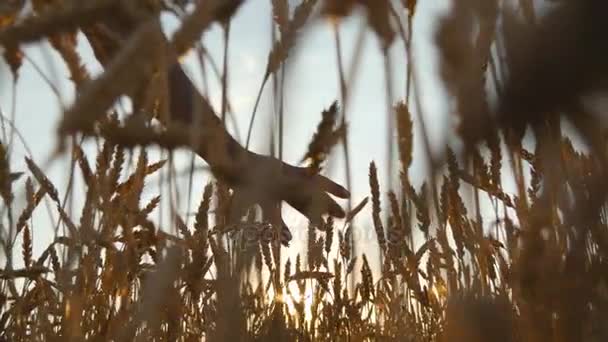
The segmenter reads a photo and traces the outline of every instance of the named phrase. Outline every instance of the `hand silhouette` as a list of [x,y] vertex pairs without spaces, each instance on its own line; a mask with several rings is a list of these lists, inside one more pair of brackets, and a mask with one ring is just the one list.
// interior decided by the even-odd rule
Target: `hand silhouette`
[[346,189],[322,175],[314,174],[306,167],[297,167],[283,162],[275,158],[247,151],[246,161],[238,174],[233,174],[226,183],[234,189],[231,212],[231,221],[240,218],[251,205],[257,204],[261,207],[264,217],[272,222],[280,221],[283,227],[281,234],[281,242],[286,245],[291,238],[289,230],[281,217],[280,206],[281,200],[285,202],[308,218],[312,224],[319,225],[323,214],[327,214],[342,219],[345,215],[344,211],[329,194],[332,194],[340,198],[347,198],[350,194]]
[[[105,137],[125,146],[157,144],[167,148],[188,147],[207,162],[215,176],[233,189],[230,222],[238,221],[246,209],[255,204],[260,205],[265,218],[274,223],[280,222],[284,227],[280,238],[285,245],[292,237],[281,217],[280,205],[283,200],[304,215],[314,224],[320,224],[322,215],[327,214],[340,218],[345,216],[344,211],[328,193],[344,199],[350,195],[347,190],[325,177],[311,172],[308,168],[292,166],[274,158],[253,153],[244,148],[230,135],[208,102],[199,92],[176,60],[167,66],[167,82],[169,119],[163,120],[164,130],[157,132],[143,126],[127,129],[115,127],[104,132]],[[147,42],[152,38],[166,43],[164,36],[152,27],[143,26],[135,31],[115,26],[108,23],[104,29],[85,32],[92,45],[97,58],[107,68],[104,74],[129,75],[132,84],[139,83],[143,90],[153,81],[146,72],[136,76],[131,61],[136,60]],[[79,97],[77,103],[97,103],[86,99],[96,99],[106,89],[102,86],[107,77],[94,81],[96,88]],[[128,81],[112,85],[113,93],[107,99],[104,108],[95,107],[101,112],[111,105],[117,95],[126,92],[119,88]],[[113,38],[103,32],[109,31],[127,39],[119,55],[118,46],[111,44]],[[115,47],[111,52],[99,48]],[[136,97],[133,104],[144,103]]]

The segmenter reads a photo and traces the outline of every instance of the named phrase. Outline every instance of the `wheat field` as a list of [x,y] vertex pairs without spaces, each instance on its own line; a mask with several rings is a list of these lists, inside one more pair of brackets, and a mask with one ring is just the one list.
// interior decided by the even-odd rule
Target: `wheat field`
[[[608,25],[602,17],[608,6],[599,0],[561,1],[551,11],[539,12],[534,1],[454,0],[434,33],[440,61],[438,75],[448,92],[462,145],[433,151],[428,134],[420,138],[429,161],[429,173],[420,187],[408,172],[413,162],[414,124],[431,125],[420,110],[416,79],[410,64],[412,25],[421,1],[359,0],[272,0],[273,38],[258,96],[272,85],[279,104],[286,74],[290,57],[296,53],[299,35],[313,21],[327,22],[334,29],[339,84],[336,102],[318,110],[321,118],[311,141],[296,142],[308,149],[299,167],[248,151],[258,104],[252,110],[245,142],[233,139],[224,128],[230,117],[226,61],[214,61],[222,87],[221,109],[215,112],[200,93],[188,98],[200,115],[176,117],[187,101],[171,102],[173,81],[182,80],[172,67],[181,56],[195,51],[201,60],[212,59],[200,38],[214,24],[229,36],[230,25],[244,0],[86,0],[6,0],[0,4],[0,46],[14,82],[18,82],[25,45],[47,41],[64,62],[77,92],[74,103],[64,110],[57,126],[58,155],[71,160],[65,178],[78,178],[83,188],[62,190],[46,175],[41,161],[26,157],[26,169],[15,169],[11,151],[12,141],[34,139],[10,127],[13,119],[3,117],[0,144],[0,256],[0,341],[378,341],[604,341],[608,339],[608,262],[607,162],[601,108],[591,108],[581,99],[591,94],[601,98],[608,76]],[[408,60],[406,83],[402,90],[387,86],[388,121],[396,143],[386,142],[397,169],[369,160],[367,197],[357,203],[338,205],[333,198],[348,198],[351,181],[349,138],[348,104],[353,77],[341,47],[339,25],[353,15],[361,15],[379,43],[387,80],[401,61],[389,58],[388,49],[399,41]],[[214,177],[200,193],[187,195],[200,199],[192,217],[181,216],[175,208],[163,208],[163,193],[143,196],[160,173],[168,175],[169,189],[176,174],[173,158],[151,159],[152,149],[191,151],[206,160]],[[330,156],[341,149],[346,167],[344,188],[321,175]],[[77,34],[84,34],[104,72],[92,77],[79,54]],[[356,245],[357,218],[370,214],[375,244]],[[281,216],[282,201],[307,216],[307,227],[287,227]],[[168,38],[161,31],[160,13],[171,13],[181,20],[178,30]],[[46,229],[54,238],[40,253],[33,252],[34,237]],[[301,251],[286,247],[297,229],[305,230],[306,242]],[[72,192],[83,193],[82,211],[70,210],[67,199]],[[381,188],[380,173],[398,173],[400,181]],[[119,112],[115,102],[123,95],[133,100],[129,113]],[[283,145],[283,111],[279,110],[276,131],[278,149]],[[46,209],[56,220],[36,223],[34,213]],[[164,211],[171,217],[161,225],[154,214]],[[83,149],[85,142],[96,142],[98,150]],[[190,167],[189,179],[199,177]],[[24,193],[24,206],[15,200]]]

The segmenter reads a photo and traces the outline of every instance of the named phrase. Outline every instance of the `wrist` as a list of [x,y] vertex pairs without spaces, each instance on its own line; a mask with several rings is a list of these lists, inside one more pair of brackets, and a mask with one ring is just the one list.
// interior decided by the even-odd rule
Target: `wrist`
[[215,177],[232,187],[244,184],[247,171],[255,158],[252,153],[239,144],[234,139],[230,138],[222,144],[216,144],[217,147],[211,149],[205,158],[211,169]]

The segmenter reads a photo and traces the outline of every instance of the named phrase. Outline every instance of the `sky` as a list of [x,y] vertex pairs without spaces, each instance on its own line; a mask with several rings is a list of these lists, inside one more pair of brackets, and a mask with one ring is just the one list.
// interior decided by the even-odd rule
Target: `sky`
[[[18,140],[12,145],[11,166],[15,171],[26,171],[24,157],[29,156],[40,166],[58,188],[61,196],[65,194],[69,162],[65,157],[50,162],[49,157],[56,148],[56,128],[63,111],[74,99],[74,88],[69,80],[66,67],[46,42],[29,45],[25,50],[26,60],[20,71],[16,89],[12,89],[12,79],[6,65],[0,62],[0,109],[7,118],[15,111],[15,125],[27,144],[27,148]],[[334,40],[330,23],[325,20],[317,20],[310,24],[303,33],[297,51],[290,56],[288,77],[286,78],[284,160],[293,164],[300,161],[321,117],[321,111],[340,97]],[[369,195],[368,171],[370,162],[375,161],[378,166],[382,193],[386,193],[387,110],[383,58],[374,32],[367,31],[360,68],[347,110],[353,183],[351,189],[353,205]],[[229,50],[229,96],[243,140],[271,46],[270,19],[270,0],[248,0],[239,10],[232,23]],[[437,58],[433,43],[434,25],[449,1],[419,1],[413,29],[413,54],[420,99],[429,135],[435,146],[446,144],[448,125],[446,95],[437,78]],[[267,154],[269,143],[268,128],[272,119],[272,86],[270,82],[266,87],[253,134],[252,150]],[[404,100],[405,78],[408,62],[401,42],[397,42],[390,50],[394,71],[392,77],[395,101]],[[34,256],[39,255],[52,238],[53,225],[43,205],[34,212]],[[364,24],[364,17],[358,12],[341,23],[340,27],[345,65],[349,65],[360,25]],[[414,160],[410,173],[418,186],[426,173],[418,122],[414,116]],[[222,30],[216,25],[201,38],[217,63],[221,63],[223,50]],[[341,148],[336,148],[326,170],[326,175],[341,184],[345,184],[344,167]],[[98,75],[101,70],[84,38],[80,36],[79,49],[86,67],[93,75]],[[358,225],[364,234],[361,243],[363,248],[374,239],[370,215],[362,214]],[[189,74],[202,89],[201,70],[193,55],[187,55],[183,62]],[[192,202],[195,209],[202,193],[200,190],[209,179],[208,173],[195,173],[195,184]],[[221,89],[217,80],[210,76],[209,96],[213,106],[219,108]],[[285,209],[285,218],[289,226],[307,227],[305,219],[293,210]],[[24,202],[24,178],[16,183],[17,198],[16,207],[21,208]],[[294,245],[305,244],[306,229],[292,229]],[[179,23],[167,14],[163,19],[164,30],[170,35]],[[145,191],[148,200],[160,192],[153,182]],[[183,151],[176,158],[186,170],[190,156]],[[79,218],[78,204],[82,202],[75,198],[74,215]],[[96,151],[92,141],[85,145],[85,151]],[[180,180],[181,189],[187,189],[187,176]],[[77,172],[76,186],[83,184]],[[160,159],[161,154],[149,158],[154,161]],[[59,100],[49,83],[58,90]],[[199,158],[196,165],[205,165]],[[180,211],[185,214],[185,204]],[[91,163],[94,154],[89,153]]]

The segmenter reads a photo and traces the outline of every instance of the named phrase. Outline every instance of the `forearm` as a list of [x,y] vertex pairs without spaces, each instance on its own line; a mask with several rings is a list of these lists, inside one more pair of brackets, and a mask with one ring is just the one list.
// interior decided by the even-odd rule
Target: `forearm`
[[237,142],[228,132],[207,101],[198,91],[179,64],[175,63],[169,70],[168,80],[169,96],[169,116],[172,121],[186,124],[196,133],[192,135],[197,141],[192,142],[193,150],[208,163],[217,176],[223,177],[232,182],[236,181],[235,177],[240,172],[247,160],[249,152]]
[[[167,64],[167,84],[168,106],[164,107],[168,110],[167,114],[160,117],[168,118],[168,122],[163,122],[168,129],[163,136],[161,145],[168,147],[188,146],[208,163],[215,175],[226,180],[230,183],[235,183],[250,154],[229,134],[205,98],[201,95],[182,69],[175,56],[168,52]],[[122,42],[115,40],[116,36],[125,41],[133,32],[134,28],[117,27],[108,23],[84,31],[91,44],[96,56],[103,66],[107,67],[120,50]],[[142,131],[130,137],[118,131],[109,131],[108,136],[120,136],[119,141],[128,141],[132,144],[137,144],[136,138],[143,140],[139,143],[154,142],[151,132]],[[135,106],[142,103],[137,97],[133,102]],[[141,88],[145,93],[147,87],[142,83]],[[144,108],[134,108],[135,113]],[[179,134],[180,129],[183,134]]]

